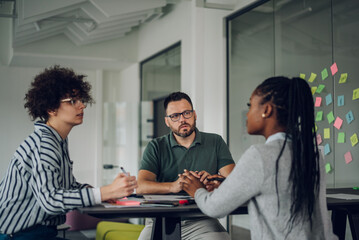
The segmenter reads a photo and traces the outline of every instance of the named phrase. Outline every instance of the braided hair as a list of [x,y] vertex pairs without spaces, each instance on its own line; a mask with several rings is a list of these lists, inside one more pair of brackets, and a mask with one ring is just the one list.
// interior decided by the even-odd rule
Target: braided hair
[[[314,209],[315,198],[318,196],[320,175],[319,164],[319,157],[314,120],[314,107],[312,94],[309,86],[307,82],[300,78],[273,77],[267,79],[256,88],[254,94],[262,97],[261,105],[267,102],[271,102],[277,111],[277,120],[280,125],[285,127],[286,131],[285,141],[277,158],[276,163],[276,175],[275,180],[277,196],[278,196],[278,172],[279,160],[282,154],[288,139],[292,140],[292,159],[289,180],[291,190],[291,197],[292,201],[290,210],[291,214],[287,236],[294,225],[301,221],[309,220],[312,228],[312,216]],[[278,210],[279,208],[279,197],[278,199]]]

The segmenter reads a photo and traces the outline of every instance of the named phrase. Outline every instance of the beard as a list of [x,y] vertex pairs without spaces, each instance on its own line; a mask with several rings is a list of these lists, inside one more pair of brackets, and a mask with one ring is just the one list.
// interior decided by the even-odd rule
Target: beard
[[[184,124],[180,125],[178,129],[173,129],[175,128],[170,127],[173,133],[180,137],[187,137],[191,135],[195,130],[196,126],[196,122],[195,121],[193,125],[188,124]],[[181,133],[180,130],[182,126],[184,126],[185,125],[190,126],[190,129],[187,131],[185,131]]]

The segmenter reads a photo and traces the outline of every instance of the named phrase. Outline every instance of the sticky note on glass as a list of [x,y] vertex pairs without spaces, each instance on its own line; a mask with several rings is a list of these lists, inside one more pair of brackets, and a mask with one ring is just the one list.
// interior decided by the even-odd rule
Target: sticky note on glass
[[317,143],[319,146],[322,142],[322,138],[320,134],[317,134]]
[[323,117],[323,111],[318,111],[316,115],[316,120],[314,121],[322,121]]
[[324,147],[324,154],[327,155],[331,152],[331,151],[329,143],[327,143]]
[[340,77],[339,84],[341,84],[346,83],[348,74],[346,73],[342,73]]
[[330,173],[332,170],[330,163],[327,163],[325,166],[326,173]]
[[339,106],[343,106],[344,104],[344,95],[340,95],[339,97],[338,95],[337,105]]
[[324,128],[324,139],[330,139],[330,128]]
[[305,74],[301,73],[300,74],[300,78],[304,79],[305,81]]
[[347,164],[349,164],[352,160],[352,156],[349,150],[348,152],[344,154],[345,162]]
[[324,68],[321,73],[322,79],[323,80],[325,80],[328,76],[328,72],[326,68]]
[[318,130],[316,123],[315,124],[315,130],[317,133],[317,128]]
[[325,87],[325,85],[323,84],[319,84],[317,88],[316,93],[321,93]]
[[314,95],[317,89],[317,87],[315,86],[313,87],[311,87],[312,96],[313,95]]
[[330,92],[326,97],[326,104],[327,106],[332,103],[332,96]]
[[334,115],[332,111],[327,114],[327,119],[329,124],[333,122],[335,118],[334,119]]
[[315,106],[316,107],[320,107],[321,106],[322,98],[320,97],[316,97]]
[[349,111],[346,115],[346,120],[349,125],[354,119],[354,117],[352,111]]
[[318,74],[312,73],[311,74],[308,80],[310,82],[312,82],[316,79],[317,75]]
[[333,76],[334,75],[338,72],[338,68],[336,63],[332,63],[334,64],[329,68],[331,68],[331,72]]
[[340,143],[345,143],[345,133],[343,132],[339,132],[338,134],[338,138],[337,142]]
[[355,100],[359,98],[359,88],[355,89],[353,91],[353,100]]
[[341,128],[343,121],[340,117],[337,117],[334,123],[334,127],[335,127],[339,130]]
[[352,146],[354,147],[358,142],[358,138],[356,133],[354,133],[350,138]]

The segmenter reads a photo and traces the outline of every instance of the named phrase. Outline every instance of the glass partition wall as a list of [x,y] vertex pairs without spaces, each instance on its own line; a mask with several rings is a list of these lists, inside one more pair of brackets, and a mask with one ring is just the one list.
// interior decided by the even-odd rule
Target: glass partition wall
[[[247,148],[252,144],[266,141],[263,137],[247,135],[246,122],[247,103],[254,88],[265,79],[272,76],[302,77],[307,80],[313,91],[314,100],[318,99],[323,101],[315,108],[317,133],[322,139],[320,145],[325,160],[327,173],[327,187],[355,187],[359,181],[359,145],[352,141],[359,133],[359,120],[355,120],[359,114],[359,99],[355,98],[356,90],[359,98],[359,57],[359,31],[359,2],[355,0],[303,0],[293,1],[271,0],[262,0],[226,18],[227,38],[227,96],[228,142],[234,159],[238,160]],[[333,126],[334,122],[330,116],[342,118],[343,122],[339,129]],[[248,227],[248,220],[244,220],[238,225]],[[351,112],[354,120],[348,121],[347,117]],[[344,155],[349,153],[352,157],[352,161]],[[325,131],[330,132],[329,136],[324,136]],[[233,223],[241,222],[235,217]],[[319,112],[324,117],[317,117]],[[322,90],[317,90],[320,85]]]
[[142,153],[150,140],[168,133],[170,132],[164,122],[165,111],[163,105],[164,99],[170,92],[180,91],[181,87],[181,43],[176,43],[151,57],[140,63],[141,85],[140,128],[140,141],[141,153]]

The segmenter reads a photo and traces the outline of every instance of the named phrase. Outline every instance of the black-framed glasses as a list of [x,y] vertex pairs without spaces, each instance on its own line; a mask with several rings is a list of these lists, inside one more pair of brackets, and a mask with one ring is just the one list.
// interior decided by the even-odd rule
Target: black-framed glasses
[[87,107],[87,103],[85,102],[81,99],[66,98],[66,99],[61,100],[61,102],[68,102],[72,104],[72,106],[76,107],[80,107],[82,103],[85,107]]
[[165,116],[168,117],[173,121],[176,122],[180,120],[181,115],[186,119],[188,119],[192,117],[193,115],[193,110],[187,110],[180,113],[175,113],[168,115]]

